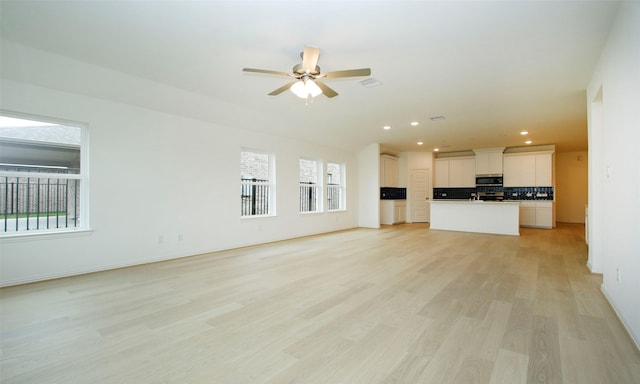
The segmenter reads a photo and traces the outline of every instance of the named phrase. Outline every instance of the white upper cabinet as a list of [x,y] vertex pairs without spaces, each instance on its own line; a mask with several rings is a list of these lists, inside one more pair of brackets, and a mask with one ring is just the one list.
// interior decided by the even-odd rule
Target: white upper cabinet
[[503,183],[505,187],[535,186],[535,156],[526,154],[510,155],[508,154],[504,156],[504,168]]
[[380,156],[380,187],[398,187],[398,161],[397,157],[385,154]]
[[475,158],[471,157],[466,158],[454,158],[450,159],[449,170],[449,187],[475,187]]
[[537,187],[535,186],[546,187],[553,186],[553,152],[545,152],[543,153],[516,153],[504,155],[504,177],[503,182],[505,187]]
[[475,171],[476,175],[503,174],[503,158],[504,146],[499,148],[474,149],[475,157]]
[[435,180],[434,187],[439,188],[453,187],[456,188],[475,188],[475,157],[457,157],[455,158],[445,158],[435,159]]
[[544,154],[535,154],[535,180],[536,184],[533,186],[553,186],[553,153],[546,153]]
[[450,165],[449,159],[435,159],[434,164],[435,178],[434,187],[439,188],[443,188],[449,187],[449,163]]

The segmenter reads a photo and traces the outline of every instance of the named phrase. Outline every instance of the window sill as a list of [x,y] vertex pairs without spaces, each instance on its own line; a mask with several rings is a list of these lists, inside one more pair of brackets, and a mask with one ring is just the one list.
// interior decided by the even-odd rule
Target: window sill
[[277,216],[275,215],[256,215],[252,216],[241,216],[240,219],[243,220],[262,219],[273,218]]
[[95,231],[91,229],[77,229],[73,230],[63,229],[65,230],[42,231],[26,233],[22,232],[18,233],[6,234],[0,235],[0,242],[4,243],[8,243],[26,241],[32,241],[52,239],[78,237],[89,236]]

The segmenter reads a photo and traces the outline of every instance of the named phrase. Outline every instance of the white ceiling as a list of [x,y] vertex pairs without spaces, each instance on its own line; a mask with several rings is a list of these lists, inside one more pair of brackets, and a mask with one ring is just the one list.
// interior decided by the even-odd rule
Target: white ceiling
[[[359,148],[374,141],[391,151],[430,151],[438,145],[445,152],[497,146],[524,146],[520,130],[528,130],[533,144],[556,144],[558,152],[587,149],[585,90],[617,9],[618,2],[496,1],[449,2],[387,1],[82,1],[1,1],[1,38],[174,87],[269,117],[268,123],[231,115],[224,118],[226,124],[312,140],[345,148]],[[325,71],[370,67],[380,86],[368,88],[358,83],[365,78],[329,79],[324,82],[341,94],[331,100],[321,95],[309,106],[289,92],[273,97],[266,94],[289,81],[286,77],[241,72],[243,66],[289,72],[300,60],[299,54],[305,44],[322,48],[319,65]],[[145,96],[146,107],[167,109],[163,94]],[[173,105],[170,112],[198,116],[194,106]],[[112,98],[117,92],[103,88],[99,97]],[[446,121],[433,122],[428,118],[435,115],[446,115]],[[381,127],[388,124],[394,128],[385,132]],[[409,126],[410,121],[420,121],[417,127]]]

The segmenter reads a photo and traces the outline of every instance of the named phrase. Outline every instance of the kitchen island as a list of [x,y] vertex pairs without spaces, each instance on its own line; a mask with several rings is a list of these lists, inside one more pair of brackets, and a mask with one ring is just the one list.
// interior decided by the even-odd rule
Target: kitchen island
[[430,228],[433,229],[485,233],[493,234],[514,235],[519,236],[519,207],[520,203],[516,201],[505,201],[501,202],[485,201],[455,200],[430,200],[431,210]]

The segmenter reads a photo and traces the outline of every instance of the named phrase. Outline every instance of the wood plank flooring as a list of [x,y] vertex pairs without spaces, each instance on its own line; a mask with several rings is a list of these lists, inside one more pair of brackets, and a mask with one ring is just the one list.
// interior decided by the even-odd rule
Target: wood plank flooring
[[427,224],[407,224],[380,229],[358,229],[15,287],[0,289],[1,354],[0,380],[3,384],[24,383],[367,383],[640,383],[640,354],[599,290],[602,276],[590,274],[585,266],[587,253],[583,225],[563,224],[553,230],[523,229],[520,237],[429,230]]

